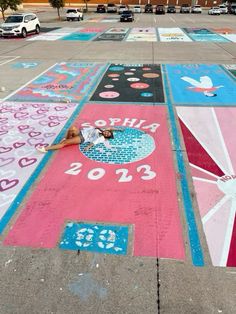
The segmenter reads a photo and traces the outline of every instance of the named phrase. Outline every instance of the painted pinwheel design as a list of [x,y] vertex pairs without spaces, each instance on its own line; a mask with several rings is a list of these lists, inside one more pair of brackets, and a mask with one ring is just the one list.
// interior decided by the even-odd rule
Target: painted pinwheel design
[[213,265],[218,266],[236,266],[236,220],[235,216],[236,210],[236,141],[235,136],[231,136],[236,133],[236,108],[223,108],[179,107],[177,110],[189,161],[192,176],[203,226]]

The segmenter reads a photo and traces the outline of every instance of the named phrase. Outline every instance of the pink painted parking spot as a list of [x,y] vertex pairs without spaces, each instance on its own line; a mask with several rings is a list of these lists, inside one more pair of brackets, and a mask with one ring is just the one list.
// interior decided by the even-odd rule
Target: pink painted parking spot
[[[163,106],[149,107],[132,105],[126,106],[126,110],[121,110],[121,105],[86,104],[76,122],[77,126],[116,127],[123,127],[132,140],[130,147],[130,156],[119,153],[123,150],[121,142],[115,146],[114,142],[110,141],[110,162],[104,162],[100,156],[105,148],[101,147],[97,148],[97,160],[92,159],[93,154],[88,158],[78,146],[71,146],[56,152],[52,161],[43,177],[29,199],[12,228],[5,239],[4,245],[25,246],[41,248],[52,248],[56,246],[67,221],[101,222],[117,224],[133,225],[134,247],[134,255],[170,258],[183,260],[185,256],[177,197],[176,178],[167,123],[167,109]],[[141,133],[141,139],[147,139],[143,142],[134,137],[137,132]],[[115,132],[115,141],[122,132]],[[112,160],[112,155],[121,158]],[[149,146],[145,145],[148,140]]]

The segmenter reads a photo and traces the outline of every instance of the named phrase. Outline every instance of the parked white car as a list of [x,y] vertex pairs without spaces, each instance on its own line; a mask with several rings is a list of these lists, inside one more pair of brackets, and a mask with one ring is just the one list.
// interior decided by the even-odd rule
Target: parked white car
[[202,13],[202,9],[200,5],[194,5],[191,9],[191,13]]
[[67,21],[68,21],[72,20],[70,21],[76,20],[78,21],[83,20],[84,17],[83,14],[80,9],[76,8],[72,8],[74,9],[68,9],[66,13],[66,17]]
[[125,5],[120,5],[118,9],[118,14],[122,14],[123,12],[129,10],[129,8]]
[[32,33],[40,34],[40,23],[38,18],[35,14],[31,13],[24,13],[22,14],[15,14],[8,16],[4,23],[3,22],[0,26],[0,36],[6,37],[9,36],[14,36],[14,37],[18,36],[22,36],[23,38],[27,37],[27,34]]
[[228,7],[225,5],[219,5],[219,7],[222,15],[223,14],[228,14]]
[[136,13],[141,13],[142,12],[141,7],[140,5],[135,5],[133,8],[133,12]]
[[220,8],[218,7],[211,7],[213,8],[209,9],[208,14],[211,15],[220,15],[221,13]]

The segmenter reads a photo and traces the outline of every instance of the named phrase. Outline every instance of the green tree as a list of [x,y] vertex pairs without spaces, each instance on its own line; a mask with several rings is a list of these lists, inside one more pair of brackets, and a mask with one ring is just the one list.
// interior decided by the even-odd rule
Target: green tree
[[60,13],[60,9],[64,7],[65,5],[65,0],[49,0],[50,5],[54,8],[57,9],[58,18],[61,19]]
[[22,2],[22,0],[0,0],[0,11],[4,20],[5,20],[5,12],[8,8],[9,9],[16,11],[18,8],[17,6],[21,4]]

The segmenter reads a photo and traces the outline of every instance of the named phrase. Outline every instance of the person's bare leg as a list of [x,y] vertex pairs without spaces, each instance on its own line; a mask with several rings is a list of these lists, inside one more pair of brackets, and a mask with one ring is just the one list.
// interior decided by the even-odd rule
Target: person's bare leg
[[68,139],[66,139],[62,142],[58,144],[50,145],[52,146],[45,147],[45,151],[56,150],[60,149],[66,146],[80,144],[81,142],[81,138],[79,136],[75,136],[75,137]]

